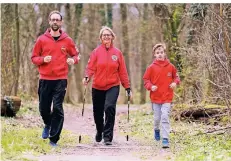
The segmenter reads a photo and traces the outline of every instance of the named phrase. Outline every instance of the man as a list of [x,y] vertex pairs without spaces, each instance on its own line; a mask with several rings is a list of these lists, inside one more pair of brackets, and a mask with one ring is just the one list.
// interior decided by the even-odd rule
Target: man
[[[56,147],[62,130],[64,120],[63,103],[64,98],[66,91],[67,85],[68,69],[68,65],[78,64],[79,60],[79,52],[73,41],[65,32],[61,30],[62,20],[62,14],[58,11],[52,11],[49,15],[48,22],[49,20],[50,27],[43,35],[39,36],[34,46],[31,59],[34,64],[38,66],[38,70],[40,75],[38,92],[39,98],[39,110],[45,125],[42,134],[42,138],[45,139],[50,138],[50,146]],[[53,109],[51,112],[51,105],[53,101]]]

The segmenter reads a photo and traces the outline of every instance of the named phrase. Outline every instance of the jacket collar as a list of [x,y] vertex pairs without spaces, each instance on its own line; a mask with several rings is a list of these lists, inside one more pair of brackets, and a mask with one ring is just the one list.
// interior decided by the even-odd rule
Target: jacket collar
[[[58,40],[61,40],[69,36],[64,32],[64,31],[60,29],[59,32],[60,32],[60,36]],[[44,36],[46,36],[53,39],[53,38],[50,33],[50,30],[52,29],[48,28],[44,34],[46,35]]]
[[154,64],[161,66],[166,66],[171,62],[167,59],[166,59],[162,61],[160,60],[154,60],[153,63]]
[[[106,44],[103,44],[99,45],[106,50],[107,50],[107,49],[105,45]],[[114,46],[112,43],[108,49],[109,50],[113,48]]]

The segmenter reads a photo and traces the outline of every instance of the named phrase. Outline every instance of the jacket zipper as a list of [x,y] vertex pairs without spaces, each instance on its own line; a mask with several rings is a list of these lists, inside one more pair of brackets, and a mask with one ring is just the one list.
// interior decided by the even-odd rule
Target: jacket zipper
[[106,74],[106,87],[107,89],[108,81],[108,76],[107,78],[108,70],[108,61],[109,61],[108,57],[109,53],[109,49],[107,50],[106,48],[107,56],[107,61],[106,59],[107,63]]
[[[54,74],[53,65],[52,66],[52,76]],[[55,44],[56,47],[56,42],[53,37],[52,37]],[[57,41],[58,41],[58,40],[57,39]]]
[[[53,37],[52,37],[55,44],[55,47],[57,45],[57,41],[59,41],[58,39],[56,42],[56,39],[55,41]],[[51,71],[52,75],[54,74],[53,65],[52,63],[52,67]]]

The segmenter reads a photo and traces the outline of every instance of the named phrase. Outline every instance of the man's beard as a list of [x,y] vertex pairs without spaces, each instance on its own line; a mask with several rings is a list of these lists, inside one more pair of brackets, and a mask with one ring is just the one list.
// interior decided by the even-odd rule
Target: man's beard
[[60,27],[59,25],[53,24],[52,26],[51,24],[51,29],[54,31],[58,31]]

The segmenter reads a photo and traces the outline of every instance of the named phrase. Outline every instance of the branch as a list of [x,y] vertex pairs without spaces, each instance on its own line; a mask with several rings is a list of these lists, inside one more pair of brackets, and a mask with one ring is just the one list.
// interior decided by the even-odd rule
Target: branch
[[[231,129],[231,126],[228,126],[228,127],[216,129],[209,131],[208,131],[201,133],[200,132],[194,135],[195,136],[201,135],[214,133],[215,132],[224,130]],[[227,131],[222,132],[224,133],[220,133],[218,134],[223,134]]]
[[208,131],[202,134],[214,133],[214,132],[228,129],[231,129],[231,126],[228,126],[228,127],[217,129],[211,130],[213,131]]
[[229,88],[230,86],[229,85],[223,86],[219,85],[208,79],[205,79],[208,81],[212,84],[220,88]]

